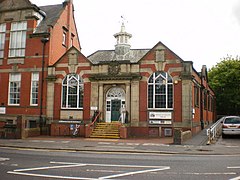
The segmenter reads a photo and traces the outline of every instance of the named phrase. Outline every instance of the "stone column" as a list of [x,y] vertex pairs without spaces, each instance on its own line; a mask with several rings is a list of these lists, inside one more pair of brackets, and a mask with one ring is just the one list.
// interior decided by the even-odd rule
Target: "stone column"
[[183,63],[183,70],[181,74],[182,84],[182,127],[185,127],[192,128],[192,110],[193,106],[192,105],[192,63],[191,61],[189,62],[187,61]]
[[102,111],[104,110],[103,105],[104,105],[103,101],[104,97],[102,96],[104,96],[103,89],[103,84],[101,83],[99,83],[99,94],[98,92],[99,99],[99,103],[98,101],[99,106],[99,110],[102,114],[100,115],[102,116],[104,112]]
[[137,81],[133,81],[131,87],[131,114],[130,112],[131,116],[131,125],[134,126],[138,126],[139,124],[139,82]]
[[49,119],[53,118],[54,106],[54,81],[48,81],[47,84],[47,103],[46,114],[47,118],[51,118]]
[[126,101],[125,99],[126,103],[126,110],[128,113],[128,124],[130,122],[131,118],[131,107],[130,109],[131,105],[131,94],[130,83],[126,83]]

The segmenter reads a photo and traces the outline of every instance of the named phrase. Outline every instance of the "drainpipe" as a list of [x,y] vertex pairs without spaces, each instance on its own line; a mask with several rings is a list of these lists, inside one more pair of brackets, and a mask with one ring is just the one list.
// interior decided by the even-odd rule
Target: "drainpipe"
[[43,93],[44,77],[44,73],[45,57],[45,48],[46,44],[49,40],[50,39],[45,37],[41,39],[42,44],[43,42],[42,53],[42,66],[41,81],[41,90],[40,94],[41,92],[40,97],[40,122],[39,120],[40,126],[40,135],[44,134],[43,133],[43,129],[42,131],[43,125]]
[[203,113],[203,92],[204,88],[203,83],[203,77],[201,72],[201,80],[200,95],[200,119],[201,127],[202,131],[204,128]]

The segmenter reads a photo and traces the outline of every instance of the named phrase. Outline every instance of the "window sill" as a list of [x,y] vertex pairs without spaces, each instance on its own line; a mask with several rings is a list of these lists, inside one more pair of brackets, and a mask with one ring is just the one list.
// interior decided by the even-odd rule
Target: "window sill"
[[61,110],[66,111],[76,111],[83,110],[83,108],[61,108]]

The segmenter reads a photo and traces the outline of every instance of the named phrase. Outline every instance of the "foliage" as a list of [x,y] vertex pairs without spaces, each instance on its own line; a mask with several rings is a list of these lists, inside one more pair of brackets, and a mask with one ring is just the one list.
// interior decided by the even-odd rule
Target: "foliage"
[[232,56],[228,56],[225,58],[219,63],[210,69],[208,73],[209,83],[211,87],[214,91],[216,95],[217,109],[217,113],[220,115],[240,115],[240,58],[238,57],[232,58]]

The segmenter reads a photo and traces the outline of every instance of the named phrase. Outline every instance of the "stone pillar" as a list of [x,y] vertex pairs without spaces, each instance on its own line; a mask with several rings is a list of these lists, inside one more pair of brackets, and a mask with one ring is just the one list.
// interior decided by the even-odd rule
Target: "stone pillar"
[[91,102],[90,106],[93,107],[98,107],[99,105],[99,88],[98,83],[94,82],[91,82],[91,95],[90,99],[91,97],[90,104]]
[[47,94],[47,105],[46,114],[48,118],[53,118],[54,106],[54,82],[52,81],[48,81],[47,86],[48,91]]
[[134,81],[133,83],[132,81],[131,90],[131,114],[130,112],[131,116],[131,125],[134,126],[138,126],[139,124],[139,83],[138,81]]
[[182,93],[182,120],[185,126],[191,127],[192,119],[192,107],[193,109],[192,104],[192,82],[189,80],[182,80],[182,90],[183,88]]
[[55,86],[56,85],[54,85],[57,78],[56,79],[55,72],[55,68],[51,67],[49,67],[48,70],[48,76],[46,78],[47,86],[47,90],[46,107],[46,117],[50,119],[52,119],[54,115],[54,97],[55,93],[54,95],[55,89],[54,91]]
[[192,108],[193,110],[192,102],[192,63],[191,61],[189,62],[187,61],[183,63],[183,70],[181,74],[182,84],[182,127],[187,127],[192,128]]
[[131,105],[131,94],[130,83],[126,83],[126,111],[128,112],[128,116],[127,119],[129,124],[131,117],[131,107],[130,109]]
[[104,97],[103,89],[103,85],[101,82],[99,85],[99,94],[98,92],[99,99],[99,103],[98,101],[99,106],[99,110],[102,114],[100,115],[102,116],[104,112],[103,113],[104,108],[103,107],[104,103],[103,102],[104,98],[103,95]]

